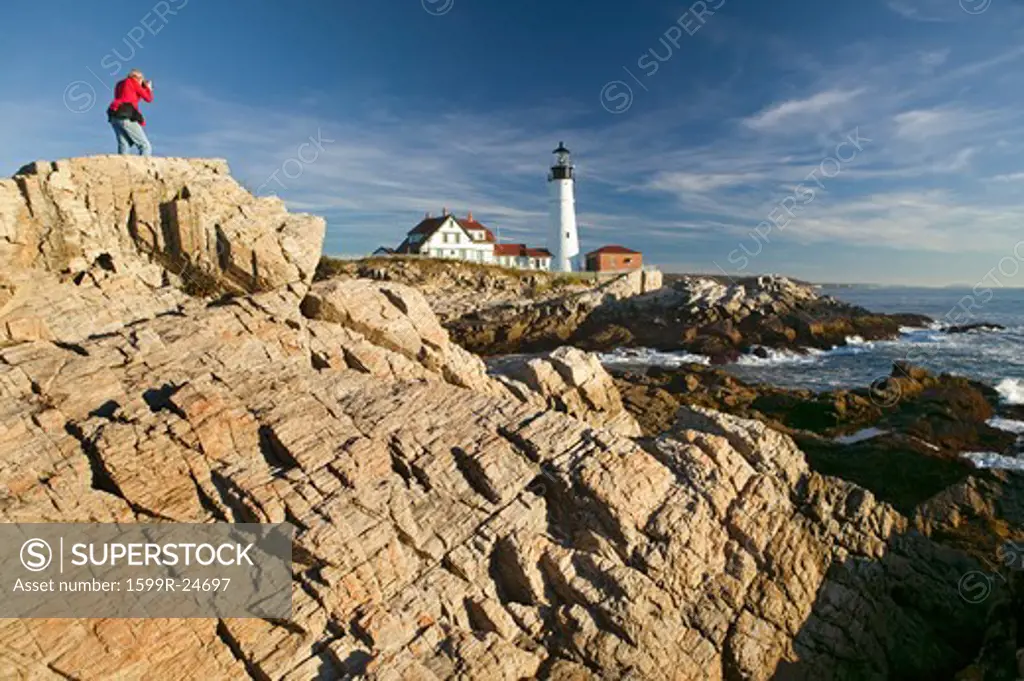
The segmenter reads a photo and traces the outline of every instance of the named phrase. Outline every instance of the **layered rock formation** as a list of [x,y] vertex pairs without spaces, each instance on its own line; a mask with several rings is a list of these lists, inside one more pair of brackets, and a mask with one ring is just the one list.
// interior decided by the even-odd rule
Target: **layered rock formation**
[[226,162],[162,159],[154,164],[122,155],[30,164],[0,187],[0,342],[58,338],[68,343],[96,334],[112,332],[127,324],[173,311],[186,299],[182,291],[201,294],[269,291],[292,285],[299,294],[312,281],[326,224],[318,217],[288,214],[279,198],[254,198],[230,177]]
[[892,315],[876,314],[817,293],[812,286],[796,283],[784,277],[765,276],[725,282],[706,277],[684,277],[660,292],[601,307],[577,331],[574,337],[581,346],[599,349],[615,347],[647,347],[663,350],[682,350],[707,356],[715,363],[735,360],[739,355],[765,347],[798,350],[809,348],[830,348],[846,344],[849,337],[857,336],[869,340],[898,337],[901,325],[920,326],[932,321],[920,315]]
[[982,383],[950,375],[936,376],[919,367],[897,363],[888,378],[869,387],[819,393],[744,382],[722,369],[694,364],[676,369],[650,368],[644,372],[618,371],[617,383],[626,408],[638,417],[645,435],[656,436],[670,426],[680,405],[711,408],[763,422],[794,437],[816,470],[859,483],[904,512],[912,515],[917,506],[945,489],[979,473],[970,462],[960,457],[965,452],[988,451],[1012,454],[1018,437],[987,423],[997,414],[998,396],[995,390]]
[[[578,273],[568,275],[554,272],[525,270],[476,264],[464,261],[406,256],[387,256],[348,261],[324,257],[317,268],[317,279],[366,278],[410,285],[421,291],[444,325],[478,313],[491,314],[510,307],[524,308],[587,293],[602,287],[614,298],[633,296],[660,289],[662,285],[662,274],[656,270],[631,273],[627,278],[612,274]],[[578,304],[586,306],[608,299],[583,296]],[[616,280],[615,285],[604,287]]]
[[739,355],[766,347],[798,350],[845,345],[848,337],[859,336],[868,340],[898,337],[901,325],[926,325],[932,320],[919,315],[883,315],[819,295],[813,287],[781,277],[759,277],[724,282],[712,277],[686,276],[675,278],[670,287],[648,286],[643,279],[650,273],[639,273],[588,292],[575,292],[542,300],[521,299],[502,305],[484,307],[445,322],[455,341],[472,351],[486,355],[543,351],[567,343],[592,351],[634,347],[687,351],[708,356],[715,363],[734,361]]
[[505,383],[510,390],[524,401],[530,401],[533,395],[541,395],[549,408],[576,416],[592,425],[629,437],[641,436],[642,429],[634,417],[624,408],[618,388],[596,356],[569,346],[565,346],[543,356],[513,356],[494,361],[491,365],[492,372]]
[[488,266],[457,260],[444,260],[411,256],[389,256],[354,260],[341,260],[324,256],[317,269],[316,279],[364,278],[407,285],[416,288],[425,296],[435,313],[443,323],[486,308],[526,301],[540,302],[593,288],[593,281],[564,277],[553,273]]
[[341,280],[316,284],[302,302],[301,309],[308,322],[313,363],[320,368],[352,369],[387,378],[436,380],[439,376],[449,383],[483,392],[501,391],[487,377],[483,362],[476,356],[449,342],[448,336],[420,293],[410,287],[394,284],[381,284],[367,280]]
[[445,324],[455,342],[476,353],[487,355],[547,351],[568,343],[594,348],[594,343],[585,342],[579,331],[589,317],[599,310],[613,307],[621,301],[656,295],[661,286],[660,272],[634,271],[584,290],[537,300],[519,298],[507,303],[487,306],[448,320]]
[[[308,284],[323,228],[317,219],[289,217],[234,188],[220,162],[97,158],[47,165],[73,200],[35,229],[43,211],[16,200],[1,212],[3,266],[22,301],[4,310],[3,323],[30,318],[40,332],[9,334],[0,346],[0,521],[289,522],[295,525],[293,620],[6,620],[0,623],[0,672],[12,678],[395,679],[943,679],[972,662],[982,642],[986,611],[959,598],[958,583],[978,562],[912,531],[906,518],[858,486],[814,473],[791,439],[754,422],[696,407],[681,410],[668,433],[644,446],[598,425],[617,405],[593,361],[568,350],[518,366],[517,379],[488,377],[480,361],[452,344],[417,292],[399,284],[349,280]],[[209,225],[254,267],[182,242],[146,242],[137,215],[160,216],[158,233],[182,221],[163,205],[190,204],[190,225]],[[203,287],[184,293],[176,265],[203,273]],[[107,187],[118,210],[97,218],[102,195],[83,186]],[[32,194],[19,188],[31,175],[4,185],[10,198]],[[133,298],[129,310],[110,306],[121,290]],[[150,195],[158,212],[128,209]],[[203,195],[223,187],[226,205]]]

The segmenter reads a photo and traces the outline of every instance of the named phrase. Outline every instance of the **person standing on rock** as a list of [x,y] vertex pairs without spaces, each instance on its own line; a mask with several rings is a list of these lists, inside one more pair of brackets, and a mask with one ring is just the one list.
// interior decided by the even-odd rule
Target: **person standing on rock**
[[115,85],[114,98],[107,110],[108,120],[114,129],[118,144],[118,154],[128,154],[131,148],[135,147],[141,156],[152,156],[152,147],[144,130],[145,120],[139,108],[139,99],[152,103],[153,97],[153,81],[146,80],[142,72],[134,68],[126,78]]

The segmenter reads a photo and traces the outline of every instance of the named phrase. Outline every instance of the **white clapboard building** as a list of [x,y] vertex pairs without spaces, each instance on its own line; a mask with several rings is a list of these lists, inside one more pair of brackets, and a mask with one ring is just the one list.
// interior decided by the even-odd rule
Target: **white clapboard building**
[[[490,229],[474,219],[471,212],[464,218],[458,218],[444,209],[440,216],[434,217],[429,214],[407,234],[406,238],[393,253],[397,255],[417,255],[429,257],[455,259],[484,264],[494,264],[525,269],[548,270],[551,264],[551,254],[544,249],[529,248],[522,244],[498,244],[494,234]],[[389,250],[381,248],[376,254],[383,255]]]

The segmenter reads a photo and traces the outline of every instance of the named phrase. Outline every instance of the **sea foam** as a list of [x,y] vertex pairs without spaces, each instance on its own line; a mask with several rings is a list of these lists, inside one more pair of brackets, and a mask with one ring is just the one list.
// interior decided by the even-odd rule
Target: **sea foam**
[[816,349],[808,349],[806,353],[787,350],[759,347],[754,346],[760,354],[745,354],[738,358],[736,364],[743,366],[757,366],[791,364],[814,364],[824,352]]
[[887,434],[888,431],[872,428],[864,429],[852,434],[834,438],[834,442],[838,444],[854,444],[872,439]]
[[710,360],[707,356],[684,352],[663,352],[647,348],[619,348],[610,353],[599,354],[599,360],[604,365],[624,368],[654,366],[669,368],[676,368],[691,364],[699,364],[706,365],[710,364]]
[[1005,378],[996,385],[996,389],[1004,402],[1011,405],[1020,405],[1024,404],[1024,380],[1017,378]]
[[1015,420],[998,417],[990,418],[986,423],[991,427],[1019,435],[1024,435],[1024,421]]
[[992,469],[1024,472],[1024,459],[1001,455],[991,452],[969,452],[961,454],[961,457],[971,462],[975,468],[982,469]]

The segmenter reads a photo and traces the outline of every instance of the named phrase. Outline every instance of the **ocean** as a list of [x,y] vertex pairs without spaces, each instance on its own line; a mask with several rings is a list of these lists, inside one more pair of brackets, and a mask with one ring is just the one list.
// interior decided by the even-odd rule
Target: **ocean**
[[[1001,288],[975,295],[969,288],[938,288],[852,286],[848,287],[822,287],[821,293],[880,313],[921,313],[938,321],[934,328],[904,328],[900,338],[889,341],[866,342],[856,337],[847,339],[848,345],[824,351],[813,350],[807,355],[781,351],[768,351],[768,357],[745,356],[737,363],[723,367],[746,381],[822,391],[838,388],[867,387],[876,380],[891,373],[894,361],[907,361],[939,373],[950,373],[984,381],[996,387],[1008,403],[1024,404],[1024,289]],[[602,358],[606,364],[622,366],[655,364],[671,366],[693,361],[706,362],[706,358],[682,353],[662,353],[642,350],[606,354]],[[948,334],[938,331],[938,325],[989,322],[1005,326],[1003,331],[976,331],[960,334]]]
[[[855,286],[847,287],[822,287],[821,293],[875,312],[924,314],[937,321],[929,328],[904,328],[898,340],[868,342],[858,338],[847,338],[848,345],[828,350],[813,350],[807,354],[770,350],[766,357],[748,356],[724,368],[745,381],[821,391],[842,388],[866,387],[891,374],[894,361],[908,361],[937,373],[948,373],[983,381],[995,387],[1005,405],[1024,405],[1024,289],[991,289],[991,295],[979,289],[979,296],[966,288],[937,288]],[[960,454],[979,468],[994,468],[1024,472],[1024,422],[996,417],[988,424],[1019,435],[1016,452],[967,452]],[[676,366],[691,362],[709,363],[707,358],[686,353],[666,353],[632,348],[602,355],[602,360],[607,366],[638,367],[653,365]],[[1005,326],[1004,330],[946,334],[939,327],[984,322]],[[882,432],[869,429],[855,435],[853,440],[870,438]]]

